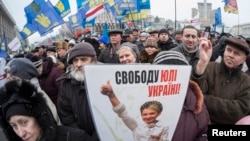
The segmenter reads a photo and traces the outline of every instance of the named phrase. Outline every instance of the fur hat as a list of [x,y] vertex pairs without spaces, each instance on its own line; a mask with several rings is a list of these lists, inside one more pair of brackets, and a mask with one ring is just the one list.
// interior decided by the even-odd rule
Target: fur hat
[[153,64],[169,64],[184,65],[189,65],[188,61],[187,60],[183,54],[179,52],[175,51],[162,51],[158,53],[154,60]]
[[4,133],[8,139],[8,140],[15,141],[21,141],[20,137],[17,136],[8,122],[9,118],[14,115],[18,115],[31,116],[35,118],[39,125],[43,130],[43,133],[46,135],[51,134],[52,130],[55,130],[56,124],[56,123],[48,106],[45,99],[41,93],[37,90],[36,86],[35,86],[29,82],[24,80],[13,80],[6,83],[5,84],[0,90],[0,125],[4,132]]
[[68,50],[68,42],[64,41],[59,41],[55,43],[56,50],[61,49]]
[[33,78],[34,77],[38,77],[38,72],[35,66],[34,65],[29,59],[25,58],[14,58],[9,62],[8,62],[5,69],[7,69],[10,74],[14,76],[20,77],[22,79],[27,79],[29,80]]
[[73,58],[79,56],[96,56],[96,52],[94,48],[90,43],[84,42],[82,43],[80,43],[76,44],[74,48],[72,48],[72,49],[69,53],[68,63],[71,64],[72,64]]
[[250,51],[249,50],[249,46],[247,42],[245,40],[237,38],[238,37],[227,37],[229,38],[225,39],[225,43],[228,44],[233,45],[242,50],[247,54],[245,55],[248,55]]

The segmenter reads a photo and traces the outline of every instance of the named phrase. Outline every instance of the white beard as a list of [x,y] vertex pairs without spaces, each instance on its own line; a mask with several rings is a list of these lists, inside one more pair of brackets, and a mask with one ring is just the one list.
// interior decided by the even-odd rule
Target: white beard
[[76,79],[76,80],[81,82],[84,81],[85,77],[84,78],[84,73],[83,66],[81,69],[77,68],[71,67],[71,71],[70,74],[72,78]]

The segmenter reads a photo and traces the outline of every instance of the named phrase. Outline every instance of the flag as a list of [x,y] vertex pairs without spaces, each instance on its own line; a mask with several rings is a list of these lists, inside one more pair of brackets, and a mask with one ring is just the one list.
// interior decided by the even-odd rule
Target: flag
[[239,13],[238,10],[237,1],[235,0],[224,0],[225,4],[224,7],[224,11],[229,13],[238,14]]
[[199,12],[197,12],[197,14],[190,20],[190,24],[199,24],[200,23],[199,18]]
[[19,49],[21,47],[21,43],[19,39],[16,37],[8,44],[8,46],[11,51],[15,51]]
[[108,38],[109,40],[108,32],[108,26],[106,22],[105,22],[103,27],[102,36],[106,38],[108,40],[108,44],[109,42]]
[[69,3],[69,0],[59,0],[55,6],[54,7],[56,11],[62,18],[68,15],[71,11]]
[[47,5],[43,5],[42,9],[37,15],[34,19],[34,21],[33,23],[40,35],[43,35],[51,30],[55,27],[64,23],[64,21],[60,15],[56,12],[53,6],[49,0],[48,0],[46,4]]
[[99,5],[89,10],[86,14],[86,21],[90,21],[100,14],[104,12],[104,5],[102,4]]
[[41,12],[43,6],[47,5],[45,1],[43,0],[33,0],[32,3],[25,7],[24,9],[27,20],[28,23],[32,23],[34,18]]
[[6,36],[4,31],[1,41],[0,42],[1,47],[0,45],[1,49],[0,47],[0,58],[4,58],[6,60],[7,55],[6,54],[8,51],[7,41]]
[[133,10],[137,10],[137,3],[139,3],[135,0],[126,1],[122,0],[115,0],[116,3],[119,7],[119,9],[124,10],[129,10],[129,11]]
[[215,15],[215,21],[214,25],[216,26],[217,25],[221,25],[222,24],[221,13],[221,8],[220,7],[216,9],[215,13],[214,17]]
[[19,32],[23,40],[24,40],[29,36],[36,32],[36,29],[31,25],[33,24],[27,23],[26,22],[25,26],[24,26],[22,31],[20,32]]
[[80,9],[81,8],[88,3],[88,0],[76,0],[77,5],[77,9]]

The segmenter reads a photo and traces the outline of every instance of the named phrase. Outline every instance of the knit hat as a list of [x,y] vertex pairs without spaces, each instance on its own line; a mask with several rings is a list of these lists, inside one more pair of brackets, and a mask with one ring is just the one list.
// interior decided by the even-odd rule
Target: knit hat
[[72,64],[73,58],[77,57],[78,56],[96,56],[96,52],[93,46],[89,43],[85,42],[81,42],[81,43],[76,44],[74,48],[72,48],[72,49],[69,53],[68,63],[71,64]]
[[27,79],[29,80],[33,78],[34,77],[38,77],[38,72],[36,68],[30,60],[26,58],[14,58],[6,65],[6,69],[8,69],[9,73],[14,76],[20,77],[22,79]]
[[189,64],[187,60],[183,54],[179,52],[175,51],[162,51],[158,53],[153,62],[153,64],[169,64],[184,65],[189,65]]
[[42,58],[36,55],[33,55],[30,59],[36,68],[39,68],[40,66],[43,62]]
[[100,38],[99,36],[98,42],[101,42],[105,44],[106,45],[107,45],[109,41],[108,41],[107,37],[103,36],[101,36]]
[[247,54],[245,55],[248,55],[250,51],[249,49],[249,45],[248,44],[245,40],[237,38],[238,37],[229,37],[225,39],[225,43],[228,44],[233,45],[242,50]]
[[164,33],[168,34],[168,30],[164,28],[162,29],[158,32],[158,36],[163,33]]

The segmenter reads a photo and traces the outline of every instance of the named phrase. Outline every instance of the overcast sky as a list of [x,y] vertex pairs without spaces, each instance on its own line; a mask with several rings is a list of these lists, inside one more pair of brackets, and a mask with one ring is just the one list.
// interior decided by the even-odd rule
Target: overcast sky
[[[191,19],[191,8],[198,8],[197,3],[200,2],[204,2],[204,0],[150,0],[151,6],[151,15],[158,16],[160,17],[174,20],[175,18],[175,1],[176,1],[176,15],[177,20]],[[249,16],[250,10],[249,5],[250,1],[248,0],[237,0],[238,7],[239,11],[239,15],[225,13],[223,9],[224,5],[224,3],[220,0],[206,0],[208,4],[209,3],[212,3],[212,9],[217,9],[215,8],[221,7],[222,13],[222,22],[229,26],[237,25],[238,23],[241,24],[250,22],[250,18]],[[25,7],[33,1],[31,0],[3,0],[4,4],[5,3],[7,8],[16,22],[17,26],[22,30],[23,26],[26,24],[26,20],[24,12],[24,7]],[[76,13],[76,0],[70,0],[71,12],[69,15],[72,15]],[[37,32],[29,37],[28,37],[31,42],[33,42],[39,37]],[[59,0],[51,0],[52,4],[54,4]]]

